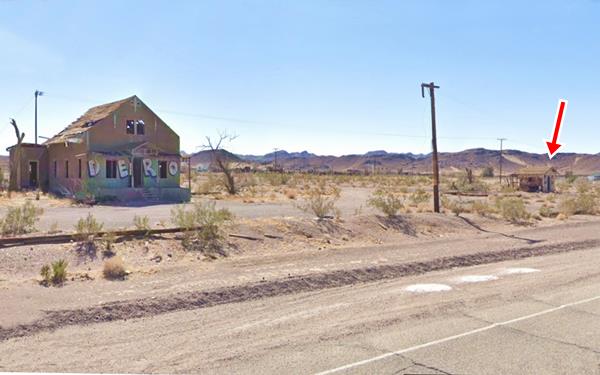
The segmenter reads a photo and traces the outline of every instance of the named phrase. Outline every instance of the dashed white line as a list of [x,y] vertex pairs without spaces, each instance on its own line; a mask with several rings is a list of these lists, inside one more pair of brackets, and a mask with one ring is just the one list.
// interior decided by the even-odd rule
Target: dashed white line
[[317,373],[316,375],[323,375],[335,373],[364,365],[397,355],[398,355],[436,345],[468,336],[483,332],[501,326],[503,326],[544,315],[570,307],[591,302],[596,300],[600,300],[600,295],[594,297],[565,304],[552,308],[547,309],[542,311],[501,322],[491,324],[483,327],[429,342],[387,353],[374,357],[342,366],[332,369]]

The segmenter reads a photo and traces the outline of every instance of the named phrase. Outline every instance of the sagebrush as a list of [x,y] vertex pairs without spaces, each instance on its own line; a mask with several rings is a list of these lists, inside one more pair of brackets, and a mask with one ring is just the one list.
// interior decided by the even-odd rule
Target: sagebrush
[[377,209],[387,216],[392,217],[396,216],[400,210],[404,208],[404,203],[403,199],[400,194],[398,194],[390,190],[384,189],[377,189],[372,195],[368,201],[367,204],[372,207]]
[[30,201],[26,201],[22,206],[14,207],[9,207],[4,217],[0,221],[0,230],[3,235],[15,235],[29,233],[34,231],[36,222],[39,220],[39,216],[43,213],[43,209],[37,207]]
[[183,244],[186,249],[191,250],[199,250],[208,255],[220,254],[221,255],[227,255],[223,248],[224,234],[222,228],[223,224],[234,217],[228,209],[215,209],[215,202],[208,202],[206,203],[195,203],[188,209],[188,205],[179,205],[173,208],[171,212],[172,221],[175,226],[184,229]]

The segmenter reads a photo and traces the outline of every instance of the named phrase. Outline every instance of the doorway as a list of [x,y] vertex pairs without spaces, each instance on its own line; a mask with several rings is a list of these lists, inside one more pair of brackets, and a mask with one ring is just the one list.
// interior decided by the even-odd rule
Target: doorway
[[143,185],[142,159],[140,158],[134,158],[133,161],[133,180],[134,188],[142,187]]
[[38,162],[36,161],[30,161],[29,164],[29,186],[33,188],[37,188],[38,186]]

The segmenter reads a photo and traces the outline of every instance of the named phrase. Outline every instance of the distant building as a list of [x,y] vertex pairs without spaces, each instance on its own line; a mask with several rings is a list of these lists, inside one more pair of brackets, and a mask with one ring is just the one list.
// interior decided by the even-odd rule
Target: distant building
[[143,200],[188,201],[190,194],[189,190],[180,187],[180,174],[181,160],[179,136],[136,96],[91,108],[82,116],[43,144],[23,144],[9,147],[10,159],[11,184],[13,189],[39,189],[65,196],[86,198],[92,196],[97,199],[101,197],[122,201]]
[[555,184],[555,180],[558,175],[558,171],[552,167],[527,167],[521,169],[515,173],[513,173],[510,177],[511,184],[514,186],[518,185],[519,190],[527,192],[544,192],[546,193],[554,191]]
[[592,182],[596,181],[600,181],[600,173],[595,173],[593,174],[588,176],[588,180]]

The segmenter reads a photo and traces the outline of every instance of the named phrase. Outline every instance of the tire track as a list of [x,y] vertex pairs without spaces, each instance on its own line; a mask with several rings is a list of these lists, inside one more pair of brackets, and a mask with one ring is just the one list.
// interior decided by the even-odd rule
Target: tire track
[[81,325],[149,317],[171,312],[196,309],[231,303],[241,302],[283,295],[352,285],[418,275],[430,272],[520,259],[594,248],[600,246],[600,239],[583,241],[524,247],[499,251],[485,251],[472,254],[439,258],[426,261],[374,266],[349,270],[340,270],[322,273],[311,274],[237,286],[219,288],[214,290],[176,293],[170,296],[113,302],[87,308],[46,312],[46,316],[34,322],[10,327],[0,327],[0,341],[31,335],[73,325]]

